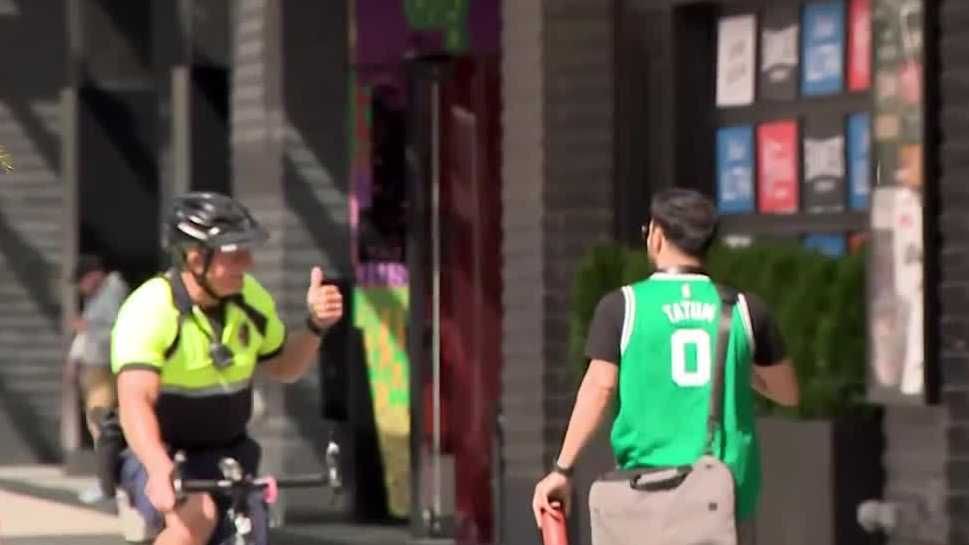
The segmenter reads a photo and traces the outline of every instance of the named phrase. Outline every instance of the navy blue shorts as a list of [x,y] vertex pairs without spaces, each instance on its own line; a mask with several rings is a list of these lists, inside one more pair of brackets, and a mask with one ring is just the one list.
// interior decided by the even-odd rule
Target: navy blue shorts
[[[259,444],[247,437],[232,446],[208,450],[186,451],[186,460],[182,467],[182,474],[184,479],[219,479],[223,477],[217,463],[224,457],[231,457],[237,460],[249,475],[257,475],[261,452]],[[145,492],[148,478],[145,468],[130,449],[123,451],[120,474],[120,486],[128,495],[133,506],[142,516],[154,533],[160,531],[164,525],[164,517],[151,504]],[[249,513],[252,523],[252,537],[256,545],[268,545],[268,512],[261,493],[253,493],[249,499]],[[234,528],[224,515],[229,506],[229,498],[213,493],[213,497],[220,509],[220,517],[210,543],[219,544],[233,535]]]

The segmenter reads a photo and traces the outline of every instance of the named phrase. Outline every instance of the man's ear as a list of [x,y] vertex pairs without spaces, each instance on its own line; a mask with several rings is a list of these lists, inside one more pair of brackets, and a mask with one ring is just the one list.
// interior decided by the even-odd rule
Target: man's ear
[[654,247],[654,251],[658,254],[661,250],[665,241],[665,234],[661,226],[653,221],[652,226],[652,230],[650,240],[651,243]]
[[185,258],[186,267],[189,271],[198,272],[204,264],[203,261],[202,252],[193,248],[186,251]]

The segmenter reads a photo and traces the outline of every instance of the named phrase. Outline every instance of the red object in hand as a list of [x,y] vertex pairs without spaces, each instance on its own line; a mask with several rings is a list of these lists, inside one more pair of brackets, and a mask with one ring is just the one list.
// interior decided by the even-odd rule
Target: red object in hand
[[542,527],[543,545],[568,545],[568,538],[565,514],[558,508],[554,508],[555,513],[548,511],[542,511]]

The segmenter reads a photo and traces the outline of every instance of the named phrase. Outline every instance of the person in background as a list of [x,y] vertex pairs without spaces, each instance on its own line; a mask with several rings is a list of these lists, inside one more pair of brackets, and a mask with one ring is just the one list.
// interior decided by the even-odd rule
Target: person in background
[[[116,394],[114,377],[110,367],[111,332],[119,310],[129,291],[129,286],[118,271],[108,271],[99,255],[84,254],[79,257],[74,273],[74,280],[83,303],[83,312],[72,324],[74,334],[69,353],[69,363],[77,369],[78,384],[84,408],[86,424],[95,444],[100,433],[99,422],[104,415],[116,406]],[[80,499],[88,504],[104,498],[98,485],[81,492]]]

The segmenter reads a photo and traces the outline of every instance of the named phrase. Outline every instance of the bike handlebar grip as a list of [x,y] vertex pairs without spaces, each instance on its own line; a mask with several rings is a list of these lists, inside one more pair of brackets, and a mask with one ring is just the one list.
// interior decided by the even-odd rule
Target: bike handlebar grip
[[278,485],[276,479],[272,477],[263,478],[265,485],[263,492],[263,497],[265,502],[270,505],[274,504],[278,498]]
[[325,475],[321,474],[311,474],[307,475],[297,475],[285,477],[276,477],[276,483],[279,488],[306,487],[310,487],[321,486],[327,484],[327,479]]

